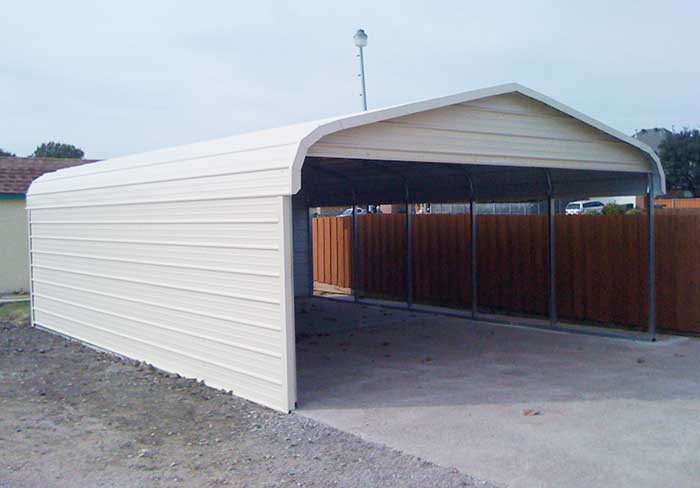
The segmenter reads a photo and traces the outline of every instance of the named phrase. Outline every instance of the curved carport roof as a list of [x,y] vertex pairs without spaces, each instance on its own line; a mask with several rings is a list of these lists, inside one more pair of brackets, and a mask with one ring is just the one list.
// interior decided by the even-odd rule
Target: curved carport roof
[[[543,196],[548,183],[541,170],[549,169],[555,197],[564,198],[587,195],[611,195],[644,193],[648,174],[653,175],[654,193],[665,193],[665,178],[658,156],[646,145],[535,91],[518,84],[506,84],[449,96],[250,133],[204,142],[111,159],[44,175],[35,182],[28,194],[37,196],[66,191],[101,188],[168,180],[266,172],[268,177],[264,183],[234,190],[235,195],[290,195],[298,193],[302,186],[302,170],[307,160],[318,204],[348,203],[347,195],[337,196],[338,179],[326,172],[312,171],[325,165],[353,180],[358,188],[364,187],[367,201],[379,199],[386,203],[403,200],[396,192],[396,179],[413,181],[414,194],[422,201],[444,201],[466,198],[463,174],[456,165],[464,165],[478,187],[478,198],[485,201],[534,199]],[[381,163],[368,170],[367,162]]]
[[517,84],[501,86],[323,121],[302,142],[292,173],[294,192],[298,189],[298,170],[303,160],[302,187],[309,192],[307,200],[315,205],[336,205],[349,202],[353,191],[358,202],[393,203],[405,200],[405,188],[410,189],[411,200],[439,202],[463,201],[474,196],[480,201],[519,201],[539,199],[549,195],[555,198],[640,194],[645,193],[649,184],[648,175],[653,175],[654,189],[657,193],[665,191],[665,179],[657,155],[646,145],[541,94]]

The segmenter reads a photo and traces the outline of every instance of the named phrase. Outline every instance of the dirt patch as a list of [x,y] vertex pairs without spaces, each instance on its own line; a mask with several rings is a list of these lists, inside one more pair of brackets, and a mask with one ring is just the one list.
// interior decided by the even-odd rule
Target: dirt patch
[[361,487],[492,486],[459,473],[363,440],[299,416],[281,414],[190,380],[165,374],[143,364],[134,365],[27,325],[26,315],[15,311],[0,318],[0,487],[150,486],[323,487]]

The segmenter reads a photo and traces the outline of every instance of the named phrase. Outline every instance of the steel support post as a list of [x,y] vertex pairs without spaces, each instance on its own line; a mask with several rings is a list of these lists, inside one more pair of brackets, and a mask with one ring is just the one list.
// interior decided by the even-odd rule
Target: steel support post
[[472,196],[470,200],[470,248],[471,270],[471,302],[472,318],[476,318],[478,314],[478,281],[477,258],[477,212],[475,202],[472,191]]
[[406,286],[406,300],[408,308],[411,308],[413,303],[413,214],[410,201],[409,191],[406,188],[406,202],[405,206],[406,210]]
[[308,219],[307,230],[307,250],[309,285],[309,296],[313,297],[314,293],[314,269],[313,246],[313,226],[314,222],[313,217],[311,210],[311,207],[307,204],[307,215]]
[[656,305],[655,282],[655,241],[654,218],[654,203],[653,180],[653,175],[650,173],[648,177],[648,186],[646,198],[648,229],[648,323],[648,334],[650,342],[656,341]]
[[549,278],[548,309],[549,320],[551,325],[556,325],[557,321],[557,317],[556,262],[556,250],[555,205],[555,201],[550,194],[547,199],[548,227],[548,258]]
[[352,223],[353,234],[352,239],[352,285],[354,302],[357,302],[359,298],[359,228],[357,214],[357,204],[354,191],[353,192]]

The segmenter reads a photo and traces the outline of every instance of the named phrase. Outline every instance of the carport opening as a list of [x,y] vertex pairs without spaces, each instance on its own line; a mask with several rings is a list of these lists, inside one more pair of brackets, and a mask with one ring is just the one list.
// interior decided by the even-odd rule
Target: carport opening
[[[648,190],[651,178],[646,174],[617,172],[435,163],[358,160],[308,157],[303,167],[301,192],[294,198],[296,329],[298,356],[302,369],[308,358],[306,349],[322,341],[332,341],[354,329],[364,331],[415,319],[417,313],[449,314],[481,320],[519,322],[539,327],[561,328],[557,315],[555,271],[556,261],[555,216],[557,198],[570,200],[595,195],[641,194]],[[535,277],[522,276],[523,289],[504,289],[497,276],[479,274],[479,248],[498,244],[479,238],[479,226],[493,225],[493,221],[480,220],[477,203],[525,201],[543,206],[546,213],[532,216],[537,232],[524,228],[503,237],[511,245],[514,238],[519,239],[524,253],[535,254],[544,272]],[[325,249],[326,253],[345,253],[345,260],[339,260],[332,272],[339,281],[336,291],[314,286],[314,239],[319,239],[319,232],[326,232],[341,248]],[[436,216],[422,214],[424,203],[461,205],[461,212],[444,214],[440,232],[436,227]],[[479,303],[484,294],[517,296],[520,304],[515,311]],[[349,209],[346,216],[323,218],[311,211],[318,207],[335,207],[337,213]],[[341,354],[346,346],[342,340],[325,353],[330,365],[339,358],[329,354],[335,350]],[[347,303],[341,305],[330,305],[323,302],[330,295]],[[452,245],[450,254],[435,256],[435,251]],[[367,213],[370,206],[390,210],[386,213]],[[409,314],[393,313],[392,308],[406,310]],[[440,280],[439,286],[430,286],[430,280]],[[303,404],[306,385],[299,400]],[[376,304],[386,308],[376,311]]]
[[[294,197],[295,287],[296,295],[337,294],[354,301],[365,299],[387,300],[393,306],[440,305],[471,311],[471,315],[494,312],[547,317],[553,326],[557,321],[556,306],[556,203],[586,197],[643,193],[649,188],[650,176],[642,173],[458,164],[315,158],[309,157],[303,167],[301,192]],[[498,260],[496,246],[516,246],[521,257],[537,262],[539,272],[531,277],[521,273],[518,289],[506,289],[492,268],[479,273],[480,258],[487,254]],[[527,219],[525,224],[479,215],[478,204],[493,202],[528,202],[546,210]],[[426,204],[436,206],[447,203],[452,210],[439,215],[424,215]],[[309,209],[330,206],[340,218],[324,219]],[[505,294],[517,294],[519,306],[508,306],[513,301],[496,298]],[[318,255],[314,258],[312,250],[320,247]],[[493,295],[487,300],[478,300],[485,295]]]
[[[555,215],[557,199],[579,199],[589,196],[640,194],[649,189],[651,177],[642,173],[558,169],[553,168],[364,160],[308,157],[303,167],[301,191],[294,198],[296,334],[300,343],[312,336],[320,337],[350,328],[380,327],[384,316],[391,323],[393,313],[366,312],[369,304],[424,313],[448,313],[477,320],[518,322],[539,327],[566,328],[559,323],[556,306],[556,230]],[[505,288],[497,275],[479,273],[479,250],[505,244],[480,238],[479,228],[496,223],[478,215],[478,203],[523,201],[539,204],[545,209],[544,215],[532,215],[534,227],[518,229],[502,237],[509,246],[516,239],[524,252],[536,257],[543,272],[532,277],[520,276],[522,286],[515,289]],[[345,260],[339,259],[331,272],[338,281],[336,290],[314,286],[314,239],[319,239],[319,232],[326,232],[341,248],[325,249],[325,253],[345,253]],[[440,216],[422,214],[425,203],[461,205],[462,212],[444,214]],[[351,313],[319,304],[318,300],[327,299],[329,295],[360,308]],[[349,210],[345,216],[324,218],[313,213],[312,208],[335,207],[338,211]],[[506,306],[493,308],[492,303],[480,303],[485,294],[510,298],[500,301]],[[367,213],[371,207],[388,209],[388,213]],[[436,255],[437,250],[446,248],[451,252]],[[437,218],[444,219],[438,231]],[[510,310],[507,304],[519,304]]]

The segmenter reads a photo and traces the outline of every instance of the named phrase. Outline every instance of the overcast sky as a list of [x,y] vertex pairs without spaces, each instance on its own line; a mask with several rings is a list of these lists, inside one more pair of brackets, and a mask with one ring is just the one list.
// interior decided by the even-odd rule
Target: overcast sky
[[644,127],[697,127],[700,122],[700,60],[698,56],[700,1],[488,1],[291,1],[103,1],[3,0],[0,4],[0,148],[28,156],[38,143],[55,139],[82,147],[89,158],[104,158],[228,135],[359,110],[359,69],[352,37],[357,28],[364,28],[369,36],[366,58],[368,101],[370,108],[444,95],[512,81],[522,83],[629,134]]

